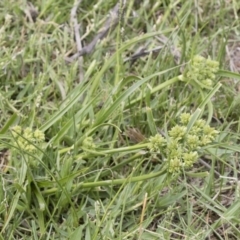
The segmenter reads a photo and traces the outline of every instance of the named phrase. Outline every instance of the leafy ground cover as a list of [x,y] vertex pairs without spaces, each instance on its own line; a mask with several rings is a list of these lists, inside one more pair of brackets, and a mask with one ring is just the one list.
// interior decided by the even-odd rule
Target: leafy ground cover
[[240,239],[239,162],[239,79],[239,18],[240,4],[235,1],[149,1],[145,0],[113,1],[69,1],[57,0],[28,2],[24,1],[2,0],[0,4],[0,67],[0,148],[1,152],[0,205],[0,239],[144,239]]

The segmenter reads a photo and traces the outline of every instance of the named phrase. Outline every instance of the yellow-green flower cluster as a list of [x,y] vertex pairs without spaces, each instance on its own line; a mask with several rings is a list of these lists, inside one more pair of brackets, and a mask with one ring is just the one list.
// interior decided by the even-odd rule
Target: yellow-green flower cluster
[[153,137],[150,137],[148,147],[151,152],[160,153],[165,161],[168,163],[168,171],[171,173],[179,173],[183,169],[191,168],[198,158],[199,157],[198,152],[202,147],[210,143],[214,140],[218,133],[215,129],[209,126],[205,121],[201,119],[197,120],[188,133],[187,131],[187,127],[192,115],[188,113],[183,113],[180,117],[180,124],[173,127],[168,132],[168,139],[158,134]]
[[166,141],[165,138],[163,138],[160,134],[156,134],[158,135],[152,136],[150,137],[149,142],[149,146],[148,146],[151,152],[157,152],[161,150],[159,149],[161,149],[166,145]]
[[186,81],[193,81],[197,83],[201,88],[211,88],[214,82],[216,75],[216,74],[219,69],[219,62],[204,58],[205,57],[199,56],[198,55],[194,57],[190,63],[190,65],[187,69],[185,74],[184,75]]
[[86,137],[83,141],[82,146],[87,149],[92,149],[96,148],[96,146],[94,142],[92,137]]
[[13,136],[15,145],[25,151],[30,153],[34,153],[37,150],[35,146],[44,141],[45,140],[45,136],[43,132],[38,129],[34,130],[28,127],[24,129],[20,126],[16,125],[18,126],[13,127],[11,131]]

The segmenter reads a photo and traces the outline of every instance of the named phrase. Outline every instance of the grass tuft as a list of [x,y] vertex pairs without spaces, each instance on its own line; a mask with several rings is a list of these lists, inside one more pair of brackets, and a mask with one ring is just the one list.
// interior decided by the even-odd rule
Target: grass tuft
[[[76,54],[79,50],[75,29],[71,20],[71,11],[77,2],[64,0],[24,2],[4,0],[0,3],[0,172],[0,239],[110,239],[240,239],[239,192],[238,176],[240,172],[238,160],[239,144],[239,50],[238,21],[239,3],[226,1],[153,1],[141,0],[119,1],[119,21],[96,42],[90,51],[81,55],[79,60]],[[88,49],[94,38],[106,30],[103,26],[113,14],[117,1],[83,1],[78,5],[76,19],[79,24],[79,32],[83,49]]]

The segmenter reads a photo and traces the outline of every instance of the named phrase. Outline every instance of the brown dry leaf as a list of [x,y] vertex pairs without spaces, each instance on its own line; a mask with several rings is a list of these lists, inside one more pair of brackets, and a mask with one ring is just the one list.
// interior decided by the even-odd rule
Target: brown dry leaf
[[128,128],[126,132],[126,136],[130,138],[130,140],[134,142],[135,143],[139,143],[145,140],[146,139],[145,137],[138,128]]
[[24,8],[24,11],[26,15],[28,20],[34,22],[36,22],[37,16],[38,18],[39,13],[35,6],[30,2],[27,2],[27,6],[25,10]]
[[238,47],[233,47],[235,48],[231,49],[231,51],[229,59],[230,66],[230,70],[234,72],[240,73],[240,46],[236,46]]
[[3,148],[5,149],[0,150],[0,171],[5,172],[8,170],[8,165],[10,156],[10,152],[9,149]]

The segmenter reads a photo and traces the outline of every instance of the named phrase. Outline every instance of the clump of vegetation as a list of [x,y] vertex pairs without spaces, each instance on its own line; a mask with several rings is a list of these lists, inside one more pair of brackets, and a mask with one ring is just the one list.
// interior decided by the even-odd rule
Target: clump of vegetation
[[214,85],[216,77],[216,73],[218,72],[219,68],[219,63],[210,59],[205,59],[204,57],[200,56],[195,56],[191,61],[189,66],[186,71],[183,78],[184,81],[191,81],[193,82],[202,88],[206,88],[211,89]]
[[0,239],[104,239],[240,239],[239,222],[239,186],[237,177],[239,173],[238,155],[239,151],[239,118],[237,111],[240,76],[237,72],[238,54],[238,6],[227,2],[205,1],[78,1],[37,1],[25,3],[3,0],[0,4],[0,56],[0,213]]
[[168,165],[168,171],[171,173],[178,173],[182,170],[191,168],[196,161],[198,160],[199,156],[198,151],[200,151],[202,147],[212,143],[218,133],[215,129],[210,127],[205,121],[201,119],[197,120],[194,124],[189,125],[192,116],[188,113],[183,113],[180,117],[180,125],[175,126],[167,133],[167,137],[163,137],[159,134],[155,135],[154,137],[150,137],[148,147],[152,153],[158,153],[162,155],[163,161],[166,161]]
[[30,153],[32,153],[36,152],[37,148],[35,146],[44,141],[45,139],[44,133],[38,129],[33,131],[31,128],[22,129],[22,127],[17,125],[18,126],[15,126],[11,129],[14,141],[15,147],[19,148],[24,151],[26,151]]

